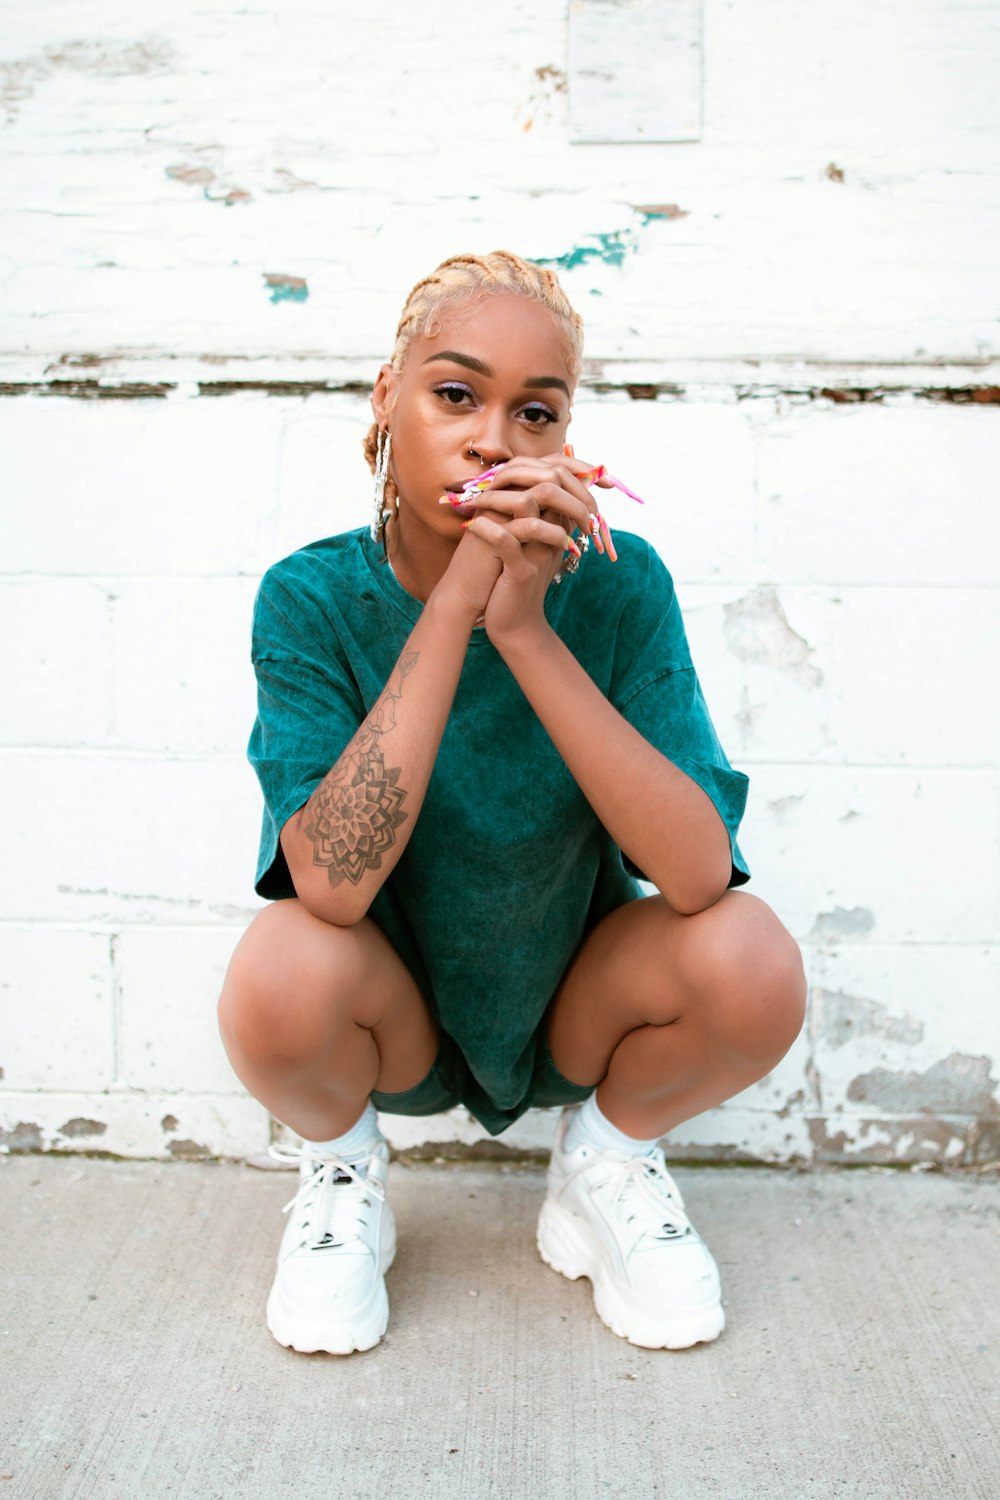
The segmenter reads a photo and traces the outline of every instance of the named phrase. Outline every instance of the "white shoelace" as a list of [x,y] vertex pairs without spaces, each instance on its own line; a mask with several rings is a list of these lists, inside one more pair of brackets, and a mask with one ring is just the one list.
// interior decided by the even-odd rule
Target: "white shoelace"
[[299,1164],[305,1159],[316,1164],[311,1175],[303,1177],[295,1194],[283,1208],[283,1214],[294,1208],[303,1237],[302,1246],[311,1249],[335,1249],[353,1240],[364,1242],[365,1207],[371,1205],[371,1198],[385,1201],[385,1193],[372,1181],[358,1170],[360,1163],[352,1164],[334,1156],[319,1157],[306,1147],[288,1147],[274,1144],[269,1147],[269,1155],[277,1161]]
[[649,1236],[655,1239],[676,1239],[691,1231],[692,1226],[684,1211],[683,1199],[667,1168],[661,1149],[647,1156],[631,1158],[624,1166],[624,1174],[618,1197],[628,1223],[634,1226],[639,1239]]

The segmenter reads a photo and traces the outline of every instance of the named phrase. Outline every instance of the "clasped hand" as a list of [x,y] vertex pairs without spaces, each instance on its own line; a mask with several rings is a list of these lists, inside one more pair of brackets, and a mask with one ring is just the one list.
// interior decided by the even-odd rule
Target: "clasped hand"
[[[591,466],[576,458],[560,454],[543,457],[516,457],[503,465],[486,488],[463,499],[463,512],[467,512],[465,535],[456,551],[452,567],[475,569],[485,590],[481,611],[487,633],[495,643],[514,635],[534,632],[544,624],[543,602],[548,587],[565,562],[575,530],[588,538],[592,535],[598,512],[595,498],[579,476],[591,472]],[[597,479],[601,487],[611,487],[609,480]]]

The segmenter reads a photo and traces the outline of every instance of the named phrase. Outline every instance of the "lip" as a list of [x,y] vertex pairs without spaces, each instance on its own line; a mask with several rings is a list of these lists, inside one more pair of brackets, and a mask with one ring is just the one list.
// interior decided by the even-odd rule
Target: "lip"
[[442,491],[442,493],[449,492],[459,494],[464,490],[467,485],[477,483],[482,475],[471,475],[462,479],[456,484],[449,483],[446,487],[446,491]]

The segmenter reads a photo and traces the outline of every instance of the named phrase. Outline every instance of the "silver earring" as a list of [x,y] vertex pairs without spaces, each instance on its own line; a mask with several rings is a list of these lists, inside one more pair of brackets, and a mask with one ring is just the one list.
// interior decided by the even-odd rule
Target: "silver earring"
[[391,442],[391,435],[386,431],[379,429],[377,434],[376,463],[374,478],[374,506],[370,528],[371,537],[374,542],[382,541],[387,518],[385,507],[385,486],[388,473]]

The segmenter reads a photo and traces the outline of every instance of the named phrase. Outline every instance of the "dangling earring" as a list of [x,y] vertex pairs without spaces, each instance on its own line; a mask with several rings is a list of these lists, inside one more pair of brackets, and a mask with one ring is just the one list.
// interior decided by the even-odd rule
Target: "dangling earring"
[[385,506],[385,485],[388,474],[391,443],[391,435],[380,428],[377,435],[376,456],[376,464],[374,478],[374,507],[370,529],[372,540],[377,543],[383,539],[387,517]]

